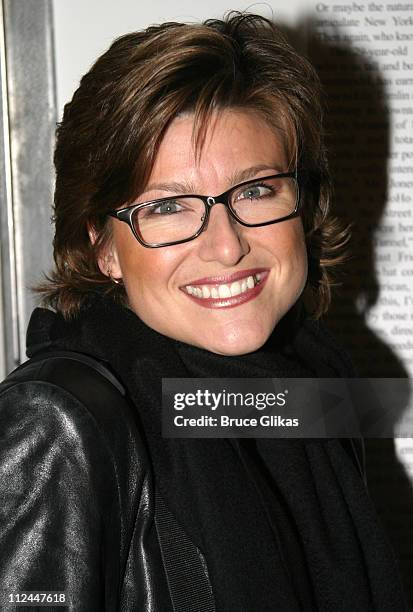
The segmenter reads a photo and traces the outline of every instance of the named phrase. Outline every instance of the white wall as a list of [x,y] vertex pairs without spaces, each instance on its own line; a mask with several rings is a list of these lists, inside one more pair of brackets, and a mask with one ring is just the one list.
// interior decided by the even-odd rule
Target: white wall
[[188,22],[221,17],[229,10],[247,10],[284,22],[292,22],[305,10],[306,0],[274,0],[270,2],[249,3],[244,0],[235,3],[228,0],[212,0],[196,3],[192,0],[177,0],[173,2],[162,0],[150,0],[146,3],[135,0],[53,0],[55,38],[55,53],[58,109],[60,117],[65,103],[70,100],[82,76],[101,53],[106,50],[115,38],[125,33],[141,29],[150,25],[166,21]]

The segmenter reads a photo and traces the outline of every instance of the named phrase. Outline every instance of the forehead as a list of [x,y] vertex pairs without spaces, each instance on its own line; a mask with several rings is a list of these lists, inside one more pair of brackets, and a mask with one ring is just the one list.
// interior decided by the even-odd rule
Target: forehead
[[153,183],[181,178],[189,180],[197,179],[217,179],[245,168],[265,165],[277,171],[286,170],[287,161],[282,136],[258,114],[252,111],[230,109],[214,112],[203,133],[203,137],[197,150],[194,137],[194,115],[187,113],[176,117],[169,126],[159,147],[148,183],[148,187]]

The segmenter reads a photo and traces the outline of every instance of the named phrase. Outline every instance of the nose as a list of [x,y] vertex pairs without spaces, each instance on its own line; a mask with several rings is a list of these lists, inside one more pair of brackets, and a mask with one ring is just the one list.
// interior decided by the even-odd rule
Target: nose
[[217,261],[226,266],[235,266],[250,250],[250,246],[244,231],[243,226],[238,223],[230,215],[224,205],[217,203],[211,207],[207,228],[199,238],[199,255],[202,260],[207,261]]

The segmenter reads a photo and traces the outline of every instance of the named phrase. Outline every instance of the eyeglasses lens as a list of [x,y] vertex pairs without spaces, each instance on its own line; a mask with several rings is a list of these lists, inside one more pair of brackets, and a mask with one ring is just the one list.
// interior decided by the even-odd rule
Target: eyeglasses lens
[[253,224],[265,223],[281,219],[293,213],[296,206],[298,195],[298,191],[296,179],[291,177],[283,177],[279,178],[275,177],[261,181],[255,181],[236,189],[232,192],[231,205],[234,211],[239,218],[246,223]]
[[135,230],[141,237],[143,241],[149,244],[155,244],[176,242],[187,239],[197,233],[201,226],[205,212],[205,207],[203,201],[197,198],[187,197],[178,197],[156,202],[135,211],[133,219]]

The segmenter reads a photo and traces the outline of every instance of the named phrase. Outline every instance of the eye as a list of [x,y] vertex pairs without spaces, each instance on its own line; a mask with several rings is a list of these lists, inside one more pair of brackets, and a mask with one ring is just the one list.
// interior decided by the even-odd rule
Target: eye
[[175,214],[180,212],[184,210],[184,206],[175,200],[166,200],[168,201],[159,202],[145,208],[144,213],[145,216],[157,215],[164,216]]
[[266,196],[274,194],[274,190],[271,186],[263,184],[257,183],[255,184],[246,186],[236,197],[237,202],[239,200],[248,199],[250,200],[255,199],[259,199]]
[[183,206],[177,202],[173,200],[169,200],[155,205],[151,211],[154,214],[166,215],[173,214],[177,213],[183,210]]

